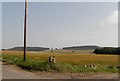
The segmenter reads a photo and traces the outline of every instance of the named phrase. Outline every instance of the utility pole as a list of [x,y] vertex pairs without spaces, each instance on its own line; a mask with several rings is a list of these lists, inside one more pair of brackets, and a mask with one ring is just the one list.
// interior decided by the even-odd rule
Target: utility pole
[[28,10],[28,0],[25,0],[25,10],[24,23],[24,54],[23,59],[25,62],[26,58],[26,32],[27,22]]

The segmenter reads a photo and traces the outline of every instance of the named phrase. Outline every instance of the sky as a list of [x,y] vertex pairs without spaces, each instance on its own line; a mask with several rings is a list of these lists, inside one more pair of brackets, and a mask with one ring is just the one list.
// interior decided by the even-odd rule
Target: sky
[[[27,46],[38,46],[40,47],[61,48],[65,46],[74,46],[89,45],[108,46],[118,46],[118,3],[116,2],[29,2],[29,12],[28,16],[27,35]],[[23,46],[23,31],[24,11],[24,3],[22,2],[6,2],[2,3],[2,48],[9,48],[17,46]]]

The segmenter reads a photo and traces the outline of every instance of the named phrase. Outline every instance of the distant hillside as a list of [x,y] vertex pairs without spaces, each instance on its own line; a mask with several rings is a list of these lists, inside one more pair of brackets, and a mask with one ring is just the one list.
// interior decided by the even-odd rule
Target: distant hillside
[[67,47],[63,47],[63,49],[70,50],[81,50],[94,49],[99,48],[99,46],[91,45],[87,45],[89,46],[79,46]]
[[[49,50],[51,48],[39,47],[27,47],[27,51],[40,51]],[[15,48],[5,49],[2,50],[10,50],[19,51],[23,51],[24,49],[24,47],[13,47]]]

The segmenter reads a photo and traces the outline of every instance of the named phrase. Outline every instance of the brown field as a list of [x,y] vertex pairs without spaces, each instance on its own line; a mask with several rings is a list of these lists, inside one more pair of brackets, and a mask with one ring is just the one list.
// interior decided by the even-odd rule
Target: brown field
[[[90,52],[93,50],[87,50],[75,51],[75,53],[72,53],[70,49],[69,51],[67,50],[56,50],[52,52],[48,51],[43,51],[35,52],[31,51],[27,52],[27,58],[33,59],[36,60],[48,60],[48,57],[51,56],[55,56],[57,61],[59,62],[63,62],[77,65],[86,64],[90,64],[105,65],[113,65],[117,66],[118,64],[118,57],[120,56],[116,55],[109,55],[107,54],[103,55],[101,54],[97,55]],[[13,55],[19,57],[23,56],[23,52],[21,51],[9,51],[5,50],[7,51],[2,51],[2,55],[3,54]]]

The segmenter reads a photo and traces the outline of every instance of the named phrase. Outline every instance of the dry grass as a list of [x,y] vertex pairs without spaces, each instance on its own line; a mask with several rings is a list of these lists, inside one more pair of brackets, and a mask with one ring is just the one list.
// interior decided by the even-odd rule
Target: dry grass
[[[118,64],[118,55],[106,55],[108,54],[104,55],[101,55],[89,54],[89,52],[87,52],[81,51],[84,52],[83,54],[79,51],[75,52],[77,53],[72,54],[71,51],[64,51],[66,50],[58,51],[60,50],[53,52],[48,51],[34,52],[27,52],[27,57],[35,60],[44,60],[48,59],[49,56],[55,56],[57,60],[57,61],[62,62],[73,64],[77,65],[86,64],[90,64],[105,65],[113,65],[117,66]],[[6,54],[15,56],[19,57],[23,56],[23,52],[21,51],[2,51],[2,54]]]

